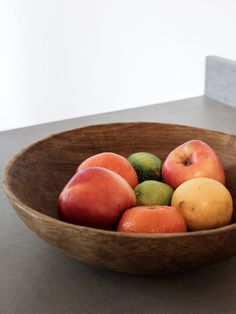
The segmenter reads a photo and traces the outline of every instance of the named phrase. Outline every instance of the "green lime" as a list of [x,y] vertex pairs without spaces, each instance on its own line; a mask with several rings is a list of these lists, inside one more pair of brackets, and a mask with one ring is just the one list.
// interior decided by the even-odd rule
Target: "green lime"
[[139,179],[139,182],[142,182],[146,180],[159,180],[161,175],[162,161],[160,158],[153,154],[146,152],[138,152],[131,154],[128,158],[129,162],[130,162],[136,171]]
[[158,181],[152,180],[147,180],[137,185],[134,190],[136,197],[136,205],[139,206],[146,205],[144,206],[163,205],[169,205],[171,202],[172,195],[173,193],[173,189],[168,185],[164,183]]

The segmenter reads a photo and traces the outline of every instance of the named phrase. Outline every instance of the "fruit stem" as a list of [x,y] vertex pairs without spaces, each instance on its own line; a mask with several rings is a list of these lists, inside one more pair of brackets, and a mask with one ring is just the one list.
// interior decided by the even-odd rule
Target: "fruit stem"
[[189,159],[185,159],[183,162],[184,166],[190,166],[192,164],[190,160]]

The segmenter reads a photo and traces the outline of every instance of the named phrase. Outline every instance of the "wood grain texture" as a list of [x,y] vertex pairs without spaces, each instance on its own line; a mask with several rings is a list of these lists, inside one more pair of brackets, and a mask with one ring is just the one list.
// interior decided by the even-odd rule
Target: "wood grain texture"
[[232,194],[235,205],[236,199],[236,136],[205,129],[169,124],[136,122],[138,123],[119,123],[90,126],[53,135],[26,148],[9,162],[3,177],[5,190],[18,215],[27,226],[47,242],[60,249],[66,254],[92,265],[116,271],[140,274],[159,274],[183,271],[221,260],[236,254],[236,225],[233,220],[231,225],[213,230],[174,234],[127,234],[84,227],[66,223],[57,219],[57,199],[61,190],[72,175],[80,162],[92,155],[100,152],[111,151],[127,156],[134,152],[141,151],[146,151],[154,153],[164,159],[173,148],[191,139],[199,139],[206,142],[215,149],[222,161],[226,172],[227,186]]

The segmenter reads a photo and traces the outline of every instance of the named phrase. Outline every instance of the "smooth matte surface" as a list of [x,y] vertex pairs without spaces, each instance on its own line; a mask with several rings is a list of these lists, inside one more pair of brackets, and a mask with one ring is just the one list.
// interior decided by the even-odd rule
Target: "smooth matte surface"
[[[0,312],[5,313],[132,313],[235,313],[236,303],[236,257],[222,262],[186,273],[173,275],[166,277],[154,276],[148,277],[120,274],[93,268],[63,255],[55,249],[51,248],[30,231],[18,218],[4,194],[1,186],[0,194],[1,208],[0,231]],[[236,134],[236,109],[217,102],[204,96],[169,103],[150,106],[78,119],[64,121],[5,132],[0,133],[0,160],[1,174],[9,158],[27,145],[47,135],[61,131],[86,125],[109,122],[132,121],[142,121],[167,122],[190,125],[232,133]]]
[[211,98],[229,105],[236,107],[236,61],[231,60],[217,56],[209,56],[206,58],[205,85],[205,95]]

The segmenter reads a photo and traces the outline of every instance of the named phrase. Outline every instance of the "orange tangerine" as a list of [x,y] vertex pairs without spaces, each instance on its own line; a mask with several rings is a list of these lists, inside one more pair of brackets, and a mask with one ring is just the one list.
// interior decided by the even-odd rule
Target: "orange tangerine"
[[186,223],[179,209],[172,206],[137,206],[128,209],[123,213],[118,224],[117,231],[123,232],[140,233],[167,233],[186,232],[187,228]]

